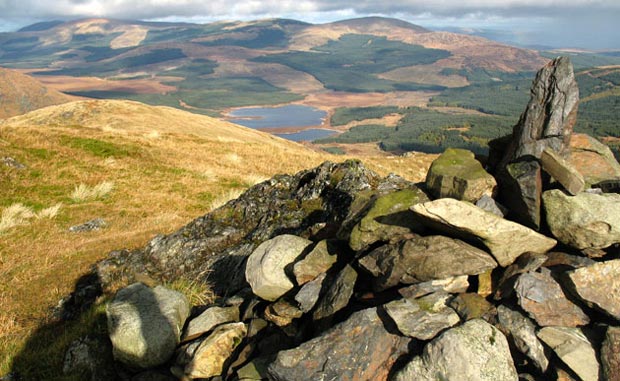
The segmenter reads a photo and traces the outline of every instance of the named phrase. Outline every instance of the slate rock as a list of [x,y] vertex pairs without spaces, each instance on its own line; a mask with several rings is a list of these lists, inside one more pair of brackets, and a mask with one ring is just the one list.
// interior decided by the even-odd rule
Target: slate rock
[[543,189],[541,167],[537,160],[521,160],[506,165],[505,170],[499,173],[498,177],[500,185],[500,191],[499,200],[508,208],[508,216],[515,221],[532,228],[537,229],[540,227],[541,197]]
[[580,299],[587,303],[590,307],[595,307],[613,317],[617,320],[620,320],[620,259],[617,259],[608,261],[597,263],[568,272],[568,281]]
[[611,326],[607,328],[605,337],[601,349],[601,362],[604,379],[608,381],[620,381],[620,327],[613,327]]
[[558,252],[554,251],[546,254],[547,258],[543,265],[544,267],[563,266],[567,266],[573,269],[579,268],[591,265],[597,262],[589,258],[570,254],[563,252]]
[[422,355],[414,358],[395,374],[393,381],[433,381],[437,380],[450,381],[468,380],[473,381],[518,381],[518,376],[511,357],[507,341],[503,334],[496,328],[480,319],[475,319],[467,322],[461,326],[448,330],[425,346]]
[[96,231],[101,229],[107,226],[107,223],[101,218],[97,218],[88,221],[82,224],[71,226],[68,230],[71,232],[79,233],[80,232]]
[[247,281],[255,294],[263,299],[270,301],[274,301],[289,291],[295,286],[286,273],[286,267],[293,264],[297,258],[301,256],[304,251],[312,242],[306,239],[292,235],[287,234],[278,236],[267,241],[258,246],[250,256],[247,261],[245,275]]
[[376,242],[381,241],[388,241],[394,237],[421,230],[421,225],[411,218],[409,207],[417,203],[429,201],[425,193],[416,187],[412,189],[406,189],[386,194],[377,198],[363,218],[352,229],[349,241],[349,245],[353,250],[358,251],[366,248]]
[[244,323],[238,322],[236,323],[230,323],[219,326],[202,342],[196,350],[193,358],[185,367],[184,372],[185,376],[191,379],[198,378],[207,378],[221,375],[224,370],[224,366],[232,354],[234,350],[244,338],[247,332],[247,329]]
[[497,313],[495,306],[489,302],[482,296],[476,293],[462,293],[451,299],[448,305],[455,310],[458,315],[464,321],[476,319],[482,319],[489,322]]
[[556,241],[519,224],[506,220],[485,211],[471,204],[461,201],[447,198],[435,200],[431,202],[415,205],[410,209],[429,226],[451,235],[481,243],[487,247],[500,265],[505,267],[513,263],[515,259],[525,252],[535,252],[544,253],[556,245]]
[[537,322],[539,326],[559,326],[572,327],[585,325],[589,323],[589,318],[579,307],[567,299],[559,284],[553,278],[548,271],[543,272],[530,272],[520,275],[515,284],[515,290],[517,294],[520,306]]
[[279,352],[276,359],[268,368],[269,379],[277,381],[360,380],[387,381],[392,366],[399,357],[407,352],[407,345],[411,339],[406,338],[390,333],[377,313],[377,308],[371,308],[353,313],[347,320],[333,327],[319,336],[303,343],[295,348]]
[[516,279],[516,276],[527,272],[533,272],[537,270],[548,261],[548,255],[530,252],[520,255],[515,262],[506,268],[497,282],[495,295],[493,299],[498,300],[512,296],[514,289],[514,283]]
[[189,302],[183,294],[160,286],[151,289],[141,283],[135,283],[120,290],[107,306],[106,310],[108,329],[115,359],[131,367],[150,368],[163,364],[173,355],[176,347],[180,340],[181,331],[189,314]]
[[338,252],[342,252],[343,250],[336,241],[332,241],[322,240],[301,260],[294,264],[293,271],[298,285],[302,285],[314,279],[320,274],[325,272],[331,268],[338,260]]
[[237,306],[221,307],[217,306],[213,306],[208,308],[198,316],[190,320],[182,336],[181,341],[184,342],[193,340],[210,331],[220,324],[239,321],[239,307]]
[[435,337],[438,333],[459,323],[460,321],[459,317],[454,310],[446,305],[450,298],[450,294],[437,292],[417,299],[399,299],[386,304],[383,307],[387,313],[392,319],[402,334],[411,337],[422,340],[429,340]]
[[303,315],[303,311],[296,306],[291,303],[284,298],[282,298],[277,301],[271,304],[266,308],[264,313],[265,319],[272,322],[278,326],[283,327],[290,325],[293,321],[293,319],[299,318]]
[[561,326],[556,327],[544,327],[538,332],[538,336],[545,344],[549,346],[562,361],[584,381],[599,381],[599,363],[594,348],[580,329]]
[[460,276],[435,280],[419,283],[409,286],[400,288],[398,291],[401,296],[408,299],[421,297],[435,292],[444,291],[450,293],[461,293],[466,291],[469,287],[468,275],[462,275]]
[[579,88],[574,76],[573,68],[568,57],[558,57],[539,70],[532,85],[530,101],[513,130],[512,141],[504,156],[504,163],[511,162],[524,157],[531,156],[539,160],[543,150],[549,147],[562,155],[568,148],[574,125],[576,121],[579,98]]
[[506,333],[508,338],[520,352],[527,356],[536,366],[542,373],[546,372],[549,362],[545,354],[543,345],[538,339],[536,335],[536,326],[532,321],[522,314],[501,304],[497,309],[498,315],[498,319],[501,330]]
[[315,321],[329,318],[334,314],[347,306],[354,290],[358,275],[356,271],[350,265],[346,265],[339,273],[329,286],[325,293],[320,299],[313,314],[313,319]]
[[309,312],[316,304],[319,298],[324,282],[326,278],[326,272],[318,276],[310,282],[304,284],[295,296],[295,301],[299,304],[299,308],[305,313]]
[[567,245],[578,249],[599,248],[606,248],[620,241],[620,194],[601,194],[581,193],[575,196],[569,196],[559,190],[544,191],[543,198],[547,218],[547,222],[552,233],[558,240]]
[[507,209],[491,197],[486,195],[484,195],[474,204],[478,207],[486,211],[496,215],[503,218],[507,214]]
[[572,195],[576,195],[585,189],[585,181],[580,172],[565,159],[550,148],[546,148],[542,153],[541,158],[542,169],[546,172],[562,185],[562,187]]
[[491,197],[495,194],[497,185],[496,181],[490,174],[485,171],[480,162],[476,160],[473,153],[467,150],[455,148],[447,148],[438,158],[433,161],[427,174],[425,185],[434,198],[441,198],[448,197],[471,202],[475,202],[485,195]]
[[583,134],[572,134],[570,142],[570,155],[568,158],[569,163],[581,173],[585,180],[586,184],[595,184],[605,180],[616,179],[620,179],[620,165],[614,156],[610,148],[589,135]]
[[5,156],[0,159],[0,160],[5,166],[20,170],[25,168],[27,167],[23,164],[19,162],[14,158],[13,157]]
[[462,241],[442,236],[429,236],[425,237],[415,237],[389,245],[385,245],[374,250],[359,260],[360,265],[374,276],[373,287],[380,291],[401,284],[411,284],[462,275],[475,275],[497,267],[496,263],[490,255],[485,252]]

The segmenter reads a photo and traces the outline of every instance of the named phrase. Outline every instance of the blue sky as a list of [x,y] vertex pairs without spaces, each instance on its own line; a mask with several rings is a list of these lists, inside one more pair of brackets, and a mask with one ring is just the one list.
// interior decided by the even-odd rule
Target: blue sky
[[454,27],[503,30],[511,32],[511,40],[522,44],[551,45],[558,47],[578,47],[594,49],[620,49],[620,0],[407,0],[403,1],[349,0],[243,0],[235,1],[209,0],[4,0],[0,0],[0,31],[10,31],[35,22],[49,20],[64,20],[88,17],[105,17],[125,19],[207,22],[222,20],[244,20],[277,17],[291,18],[314,23],[319,23],[372,15],[398,18],[431,28]]

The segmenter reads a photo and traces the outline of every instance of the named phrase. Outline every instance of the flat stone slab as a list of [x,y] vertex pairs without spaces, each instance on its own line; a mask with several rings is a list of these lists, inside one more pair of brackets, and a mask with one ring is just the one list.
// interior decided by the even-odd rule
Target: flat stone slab
[[194,339],[210,331],[220,324],[239,321],[239,306],[220,307],[218,306],[214,306],[208,308],[198,316],[190,320],[181,339],[182,342],[186,342]]
[[543,169],[563,186],[571,195],[575,195],[581,192],[585,189],[585,181],[583,177],[571,163],[566,160],[553,150],[546,147],[541,156],[541,163]]
[[589,305],[603,311],[617,320],[620,320],[620,259],[597,263],[568,272],[570,282],[579,297]]
[[520,306],[541,326],[559,326],[572,327],[585,325],[589,323],[589,318],[579,307],[567,299],[559,284],[554,280],[548,272],[539,273],[537,272],[530,272],[520,275],[515,284],[515,290],[517,294]]
[[584,381],[599,381],[599,363],[594,348],[580,329],[567,327],[544,327],[538,333],[538,337],[553,350],[562,361],[567,365]]
[[535,365],[544,373],[547,369],[549,362],[544,352],[544,348],[542,344],[536,336],[536,326],[531,320],[519,312],[502,305],[497,308],[500,327],[507,334],[508,338],[512,341],[518,350],[532,360]]
[[509,221],[487,212],[471,204],[453,199],[446,198],[412,206],[411,210],[418,216],[430,227],[438,229],[452,235],[479,242],[486,246],[500,265],[504,267],[513,263],[518,256],[528,251],[543,253],[555,246],[557,242],[522,225]]

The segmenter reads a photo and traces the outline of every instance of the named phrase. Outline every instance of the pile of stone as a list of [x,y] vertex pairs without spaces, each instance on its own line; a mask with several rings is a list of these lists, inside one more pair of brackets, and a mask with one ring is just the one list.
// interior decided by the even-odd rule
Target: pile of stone
[[450,148],[432,164],[425,183],[416,185],[394,176],[382,179],[358,162],[329,163],[294,176],[281,176],[254,187],[243,196],[167,237],[157,237],[143,250],[116,252],[97,266],[97,274],[105,284],[147,273],[149,277],[207,279],[220,296],[211,306],[190,306],[184,295],[161,286],[152,288],[137,282],[119,291],[107,307],[108,328],[119,377],[129,380],[398,380],[620,380],[620,195],[616,193],[620,177],[620,166],[607,147],[590,137],[572,133],[578,102],[577,88],[569,61],[560,57],[542,69],[534,82],[531,101],[511,136],[493,142],[486,168],[468,151]]

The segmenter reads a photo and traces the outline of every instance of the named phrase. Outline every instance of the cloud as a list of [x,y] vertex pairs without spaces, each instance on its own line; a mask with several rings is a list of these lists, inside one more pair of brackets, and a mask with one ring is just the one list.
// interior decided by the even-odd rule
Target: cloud
[[[448,25],[453,26],[522,28],[526,31],[552,34],[555,39],[576,40],[583,41],[588,40],[595,41],[595,33],[605,33],[620,34],[620,27],[616,26],[620,17],[620,1],[616,0],[412,0],[390,1],[362,0],[209,0],[20,0],[0,0],[0,30],[28,22],[56,19],[62,20],[89,17],[105,17],[123,19],[191,21],[209,22],[219,20],[242,20],[275,17],[292,18],[312,22],[326,22],[341,19],[371,15],[395,17],[426,26]],[[614,39],[606,34],[603,38],[606,42]]]

